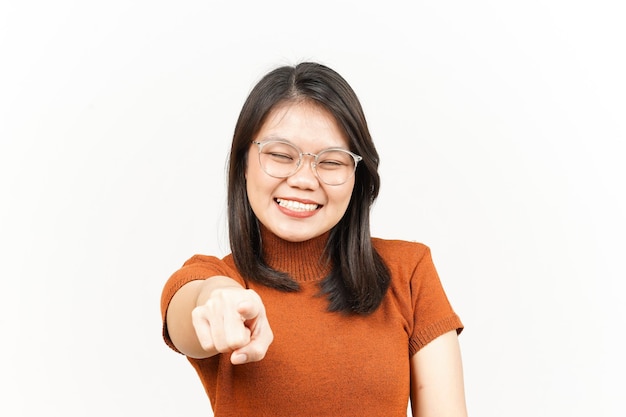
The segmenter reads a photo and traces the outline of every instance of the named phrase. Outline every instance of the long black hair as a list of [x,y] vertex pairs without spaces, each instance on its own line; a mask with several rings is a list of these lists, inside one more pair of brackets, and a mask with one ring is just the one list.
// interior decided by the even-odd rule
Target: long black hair
[[270,111],[276,106],[288,102],[309,101],[326,109],[333,115],[340,127],[344,130],[349,141],[350,150],[362,156],[363,160],[357,166],[354,189],[346,212],[340,221],[331,230],[326,250],[333,268],[321,284],[321,290],[329,299],[329,310],[365,314],[373,312],[380,304],[389,286],[390,274],[383,260],[372,246],[370,231],[370,209],[379,192],[380,182],[378,171],[379,158],[371,137],[361,105],[353,89],[337,72],[319,63],[304,62],[297,65],[280,67],[266,74],[253,88],[243,106],[235,128],[230,155],[228,177],[228,214],[230,245],[234,261],[241,274],[247,279],[284,291],[298,291],[299,285],[286,274],[269,267],[263,260],[259,225],[247,198],[245,173],[250,143],[260,129]]

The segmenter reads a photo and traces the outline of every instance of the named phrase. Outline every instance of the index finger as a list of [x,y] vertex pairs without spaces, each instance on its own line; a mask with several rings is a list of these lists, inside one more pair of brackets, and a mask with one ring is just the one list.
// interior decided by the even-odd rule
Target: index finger
[[263,310],[262,303],[260,302],[255,302],[251,300],[246,300],[239,303],[237,307],[237,311],[244,320],[249,320],[257,318]]

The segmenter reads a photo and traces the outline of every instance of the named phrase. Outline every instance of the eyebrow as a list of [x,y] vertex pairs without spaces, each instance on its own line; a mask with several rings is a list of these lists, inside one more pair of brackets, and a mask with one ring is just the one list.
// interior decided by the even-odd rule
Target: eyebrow
[[[302,149],[297,145],[288,139],[287,139],[283,137],[272,135],[260,139],[256,139],[256,141],[260,142],[277,140],[278,141],[283,141],[301,150],[302,152]],[[325,147],[316,152],[318,153],[326,150],[333,149],[339,149],[347,151],[350,151],[350,149],[343,146],[331,146],[329,147]]]

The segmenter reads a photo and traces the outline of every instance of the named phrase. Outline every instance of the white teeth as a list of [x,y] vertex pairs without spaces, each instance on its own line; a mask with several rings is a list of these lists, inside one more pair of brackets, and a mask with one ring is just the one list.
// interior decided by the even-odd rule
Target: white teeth
[[281,206],[293,211],[313,211],[318,208],[318,204],[306,204],[299,202],[290,200],[276,199],[277,203]]

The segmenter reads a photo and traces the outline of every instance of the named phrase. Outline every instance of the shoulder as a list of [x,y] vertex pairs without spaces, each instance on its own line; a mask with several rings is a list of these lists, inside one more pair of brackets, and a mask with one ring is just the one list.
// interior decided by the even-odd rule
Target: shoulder
[[422,243],[413,241],[373,238],[372,241],[373,246],[384,262],[390,272],[392,285],[401,285],[420,286],[425,282],[432,281],[438,279],[435,267],[431,256],[430,247]]
[[376,238],[372,238],[372,242],[373,246],[386,263],[396,263],[413,264],[417,263],[426,256],[430,256],[430,248],[426,245],[422,243],[414,241],[396,240]]
[[214,264],[224,264],[225,262],[231,255],[229,255],[223,258],[220,258],[216,256],[201,254],[196,254],[191,256],[188,260],[184,262],[183,266],[193,265]]
[[187,283],[196,280],[200,280],[209,278],[213,276],[227,276],[236,280],[240,281],[243,286],[243,281],[235,268],[230,256],[221,259],[215,256],[201,255],[195,255],[190,258],[177,270],[168,279],[163,289],[162,299],[164,303],[168,303],[172,296],[183,286]]
[[214,275],[225,275],[230,276],[234,271],[234,264],[232,260],[231,254],[223,258],[219,258],[215,256],[198,254],[194,255],[185,262],[178,272],[182,272],[186,275],[197,275],[201,278],[206,278],[207,274]]

